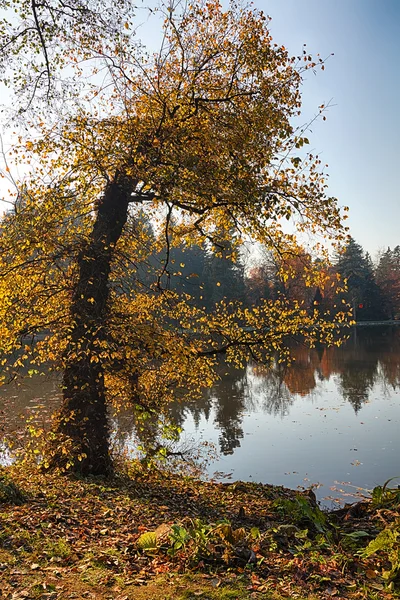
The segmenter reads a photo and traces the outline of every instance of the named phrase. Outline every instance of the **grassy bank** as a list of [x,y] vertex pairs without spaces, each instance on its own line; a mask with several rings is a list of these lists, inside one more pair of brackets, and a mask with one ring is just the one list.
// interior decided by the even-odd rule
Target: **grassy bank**
[[400,539],[398,543],[399,494],[384,488],[376,488],[373,501],[332,514],[321,513],[312,494],[301,494],[282,488],[252,483],[216,484],[202,482],[160,471],[151,473],[132,463],[114,480],[82,480],[15,466],[0,471],[0,597],[14,600],[25,598],[88,598],[121,600],[168,599],[173,600],[255,598],[394,598],[400,596],[396,579],[400,563]]

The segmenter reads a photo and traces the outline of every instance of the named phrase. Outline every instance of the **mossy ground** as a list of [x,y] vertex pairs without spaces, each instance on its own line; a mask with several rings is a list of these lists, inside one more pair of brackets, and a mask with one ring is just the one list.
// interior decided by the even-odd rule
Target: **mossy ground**
[[[35,599],[94,598],[104,600],[156,599],[188,600],[198,598],[216,600],[263,598],[278,600],[285,598],[368,598],[372,599],[399,597],[395,570],[389,579],[382,576],[391,564],[386,552],[365,558],[361,551],[398,514],[393,506],[376,508],[366,502],[356,511],[344,511],[342,515],[327,516],[317,508],[312,498],[283,488],[251,483],[221,484],[203,482],[161,471],[149,472],[132,463],[122,474],[110,480],[76,478],[58,474],[44,474],[31,467],[14,466],[2,469],[3,494],[0,499],[0,598],[15,600],[22,598]],[[180,525],[193,536],[183,547],[171,554],[171,543],[168,536],[151,551],[141,551],[136,542],[144,532],[175,524]],[[241,547],[218,536],[214,525],[223,521],[230,524],[233,532],[241,533]],[[7,499],[7,486],[12,482],[10,495]]]

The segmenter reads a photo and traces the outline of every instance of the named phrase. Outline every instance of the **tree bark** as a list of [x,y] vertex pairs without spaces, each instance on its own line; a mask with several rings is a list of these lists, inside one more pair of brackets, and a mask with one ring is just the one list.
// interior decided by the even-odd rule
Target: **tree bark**
[[99,203],[97,214],[89,240],[78,256],[78,279],[73,295],[71,308],[72,326],[70,341],[65,357],[66,363],[63,379],[63,402],[57,425],[57,433],[63,434],[61,443],[58,447],[53,462],[60,465],[68,463],[69,469],[84,475],[109,475],[112,471],[109,443],[109,428],[102,361],[100,355],[102,342],[107,342],[107,324],[109,317],[109,279],[113,254],[117,242],[120,237],[127,219],[129,201],[132,191],[132,183],[119,174],[107,185],[103,196]]

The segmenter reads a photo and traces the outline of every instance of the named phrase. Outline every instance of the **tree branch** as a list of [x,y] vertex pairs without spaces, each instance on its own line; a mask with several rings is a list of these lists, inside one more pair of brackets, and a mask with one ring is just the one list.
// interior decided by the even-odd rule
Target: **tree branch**
[[32,0],[31,5],[37,32],[40,40],[40,44],[42,49],[45,60],[47,77],[48,84],[47,95],[47,99],[50,95],[51,79],[51,72],[49,60],[47,50],[46,43],[44,39],[37,12],[38,5],[36,0]]

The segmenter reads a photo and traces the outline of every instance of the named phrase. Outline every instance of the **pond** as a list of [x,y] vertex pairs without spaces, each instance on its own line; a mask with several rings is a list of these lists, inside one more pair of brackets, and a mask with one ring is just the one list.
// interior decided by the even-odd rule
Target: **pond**
[[[181,443],[213,442],[219,451],[219,459],[210,461],[207,473],[212,477],[222,477],[229,481],[242,480],[270,483],[294,488],[316,486],[315,492],[323,505],[331,506],[340,501],[354,501],[354,497],[394,476],[400,475],[400,327],[364,327],[353,329],[350,339],[340,348],[321,347],[311,350],[299,345],[294,350],[295,362],[291,367],[268,370],[263,366],[251,364],[240,370],[223,367],[220,382],[197,403],[176,405],[170,410],[174,421],[182,427]],[[59,402],[58,382],[45,376],[25,380],[20,387],[11,386],[0,390],[0,430],[18,429],[23,423],[19,415],[32,413],[45,422]],[[126,414],[120,418],[120,428],[125,431],[125,439],[131,439],[132,424]]]

